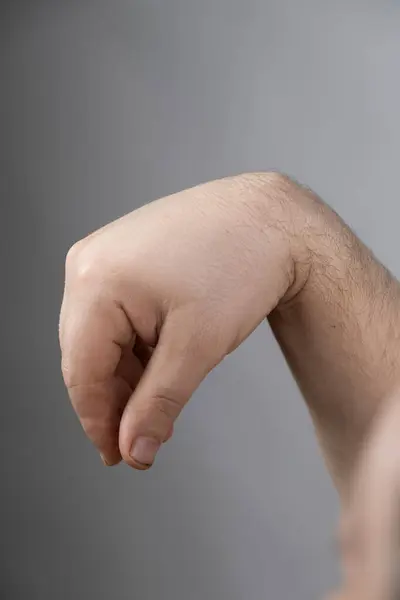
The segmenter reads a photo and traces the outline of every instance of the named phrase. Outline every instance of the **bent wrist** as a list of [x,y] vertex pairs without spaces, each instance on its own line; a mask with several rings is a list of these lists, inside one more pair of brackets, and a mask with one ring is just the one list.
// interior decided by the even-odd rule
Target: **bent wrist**
[[286,247],[286,251],[288,264],[287,268],[290,273],[287,288],[279,300],[279,306],[285,305],[297,297],[306,284],[308,280],[312,266],[313,255],[312,248],[308,238],[315,233],[320,220],[317,199],[311,192],[286,175],[278,172],[262,172],[249,174],[242,177],[256,189],[256,193],[252,196],[254,204],[258,213],[259,222],[263,225],[267,234],[272,230],[280,233],[281,244]]

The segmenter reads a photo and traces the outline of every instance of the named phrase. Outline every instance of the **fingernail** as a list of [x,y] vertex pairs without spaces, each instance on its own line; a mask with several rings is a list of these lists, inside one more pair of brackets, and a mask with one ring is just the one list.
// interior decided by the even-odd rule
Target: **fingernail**
[[145,466],[151,466],[159,449],[161,444],[156,440],[152,438],[143,437],[139,437],[134,443],[131,450],[130,455],[132,459],[136,462],[141,464]]
[[106,466],[110,466],[110,465],[102,454],[100,454],[101,459],[104,465]]

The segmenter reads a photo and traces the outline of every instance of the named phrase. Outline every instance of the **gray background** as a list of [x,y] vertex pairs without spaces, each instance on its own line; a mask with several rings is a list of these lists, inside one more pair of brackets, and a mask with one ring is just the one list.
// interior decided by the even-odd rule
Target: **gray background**
[[0,432],[1,488],[1,599],[192,600],[240,599],[311,600],[335,583],[337,566],[332,534],[337,510],[335,494],[322,465],[306,410],[277,347],[266,325],[209,377],[181,418],[173,440],[164,448],[153,471],[141,475],[123,467],[106,470],[86,440],[67,401],[60,376],[57,324],[63,281],[64,256],[69,246],[88,232],[154,198],[209,179],[248,170],[280,169],[311,185],[344,216],[394,272],[400,273],[398,230],[399,205],[398,186],[400,123],[400,5],[394,1],[306,0],[192,0],[2,1],[0,11],[0,95],[1,299],[2,318]]

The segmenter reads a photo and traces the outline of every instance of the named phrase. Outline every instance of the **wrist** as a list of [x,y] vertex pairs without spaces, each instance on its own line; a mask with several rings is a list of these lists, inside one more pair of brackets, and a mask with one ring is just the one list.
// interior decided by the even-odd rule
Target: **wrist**
[[254,173],[243,176],[247,182],[254,186],[257,192],[253,197],[258,213],[259,222],[263,224],[266,231],[276,230],[280,232],[282,244],[286,246],[289,276],[286,290],[279,300],[278,306],[285,306],[297,297],[306,285],[312,269],[313,254],[310,239],[311,235],[315,235],[316,230],[320,223],[318,200],[309,190],[301,186],[288,176],[277,172],[267,172],[263,173]]
[[385,399],[399,383],[400,371],[397,336],[400,326],[398,313],[399,287],[397,282],[335,212],[314,194],[285,176],[268,173],[260,177],[267,195],[281,200],[294,274],[292,282],[271,315],[269,321],[310,410],[331,471],[340,488],[350,480],[355,460],[377,412]]

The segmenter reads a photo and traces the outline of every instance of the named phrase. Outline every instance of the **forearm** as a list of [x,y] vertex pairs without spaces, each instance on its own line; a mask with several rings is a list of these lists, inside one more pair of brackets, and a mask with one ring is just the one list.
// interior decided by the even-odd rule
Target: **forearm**
[[280,179],[278,193],[288,200],[292,232],[295,241],[292,245],[295,263],[300,274],[298,285],[284,297],[269,316],[269,322],[310,409],[329,466],[339,489],[345,490],[359,446],[380,403],[392,393],[400,381],[400,356],[398,339],[400,334],[400,294],[398,282],[375,258],[372,254],[337,215],[311,192],[284,177]]

